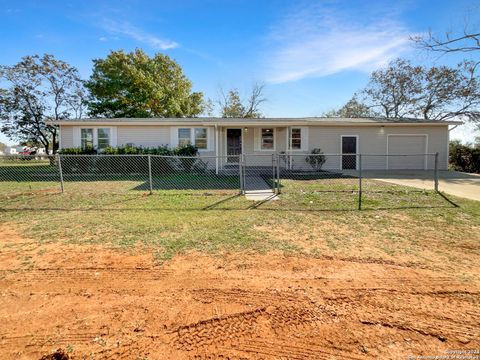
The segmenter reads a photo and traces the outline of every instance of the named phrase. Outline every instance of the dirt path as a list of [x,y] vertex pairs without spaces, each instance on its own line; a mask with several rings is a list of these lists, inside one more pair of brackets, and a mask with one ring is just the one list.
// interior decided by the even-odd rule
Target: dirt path
[[387,264],[291,257],[281,255],[225,254],[216,258],[194,253],[177,257],[162,266],[156,265],[150,251],[136,248],[132,253],[109,250],[101,247],[36,243],[19,237],[13,228],[3,228],[1,233],[0,270],[0,359],[38,359],[60,347],[74,359],[366,359],[370,358],[406,359],[408,355],[443,355],[447,349],[480,349],[480,287],[472,282],[463,282],[438,274],[431,270]]

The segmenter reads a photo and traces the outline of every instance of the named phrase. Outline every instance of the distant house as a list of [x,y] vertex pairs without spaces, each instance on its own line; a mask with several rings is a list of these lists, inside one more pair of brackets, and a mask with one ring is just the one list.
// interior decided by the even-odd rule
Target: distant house
[[[460,122],[417,119],[356,118],[271,118],[251,119],[229,118],[120,118],[63,120],[58,122],[60,129],[60,148],[84,147],[91,146],[100,150],[108,146],[117,146],[131,144],[136,146],[151,147],[163,146],[175,147],[186,144],[194,144],[199,150],[200,156],[213,156],[222,157],[217,163],[217,169],[236,162],[239,154],[254,154],[269,161],[266,155],[277,154],[306,154],[316,147],[328,154],[339,154],[339,156],[328,158],[325,166],[330,168],[349,169],[358,168],[358,159],[353,154],[405,155],[410,153],[411,157],[369,157],[361,166],[366,169],[431,169],[434,165],[433,157],[421,156],[428,153],[439,153],[439,169],[447,169],[448,157],[449,127]],[[343,161],[341,156],[348,157],[349,161]]]
[[38,148],[18,145],[13,145],[15,146],[7,146],[4,151],[4,155],[18,155],[27,151],[35,150],[36,151],[36,155],[45,155],[46,153],[45,148]]
[[22,146],[7,146],[4,151],[5,155],[15,155],[24,150]]

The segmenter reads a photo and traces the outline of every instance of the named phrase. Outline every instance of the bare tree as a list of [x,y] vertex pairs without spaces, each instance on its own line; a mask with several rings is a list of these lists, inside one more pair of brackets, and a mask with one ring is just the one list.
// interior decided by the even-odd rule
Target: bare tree
[[462,34],[453,34],[450,32],[445,33],[444,37],[436,37],[430,30],[428,36],[411,36],[410,39],[415,43],[418,48],[441,53],[446,53],[461,52],[465,53],[470,52],[480,51],[480,32],[474,31],[470,32],[465,28]]
[[385,68],[374,71],[371,75],[367,87],[359,93],[363,97],[362,102],[366,103],[371,108],[376,110],[380,116],[388,118],[397,118],[409,116],[413,113],[414,102],[421,92],[421,84],[422,68],[418,66],[413,66],[409,61],[402,59],[396,59],[389,63],[389,65]]
[[239,93],[238,89],[230,89],[227,94],[220,88],[220,94],[217,103],[220,109],[221,117],[230,118],[260,118],[263,116],[259,106],[266,101],[266,99],[263,94],[264,90],[264,84],[260,83],[255,83],[252,88],[249,95],[246,99],[242,99]]
[[469,61],[465,61],[453,68],[445,66],[427,68],[420,66],[414,66],[407,60],[397,59],[390,63],[386,68],[374,71],[366,88],[360,92],[362,98],[361,103],[368,108],[376,110],[378,115],[388,118],[417,117],[434,120],[446,120],[462,116],[474,121],[479,120],[480,96],[480,80],[476,73],[477,63]]
[[469,61],[465,61],[454,68],[443,66],[422,70],[422,75],[421,94],[415,101],[414,107],[415,107],[414,115],[426,119],[445,120],[452,119],[459,116],[465,117],[475,121],[478,120],[478,110],[480,107],[480,85],[479,78],[475,75],[476,63]]
[[246,109],[245,113],[243,117],[248,118],[258,118],[262,116],[260,109],[261,104],[268,100],[264,96],[264,89],[265,85],[262,83],[257,83],[253,85],[253,86],[249,96],[245,107]]
[[374,111],[370,107],[358,100],[357,94],[353,94],[355,95],[344,105],[340,108],[336,110],[332,110],[327,112],[322,115],[328,117],[333,117],[354,118],[375,117],[376,115]]

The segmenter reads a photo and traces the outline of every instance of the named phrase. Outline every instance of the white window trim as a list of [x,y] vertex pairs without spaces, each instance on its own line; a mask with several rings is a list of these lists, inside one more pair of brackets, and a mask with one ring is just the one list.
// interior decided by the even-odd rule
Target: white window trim
[[212,151],[211,131],[210,127],[204,126],[178,126],[171,128],[171,147],[178,147],[179,143],[179,129],[190,129],[190,143],[195,147],[195,129],[205,129],[206,131],[207,149],[198,149],[199,152],[208,152]]
[[401,133],[403,134],[398,134],[392,133],[394,134],[387,134],[386,143],[386,155],[387,153],[386,160],[386,170],[389,170],[389,150],[388,152],[389,146],[389,137],[391,136],[395,137],[395,136],[399,137],[404,136],[421,136],[425,137],[424,162],[424,170],[428,170],[428,156],[425,154],[428,154],[428,134],[407,134]]
[[210,151],[209,146],[209,128],[207,127],[193,127],[191,131],[192,143],[195,147],[196,146],[195,141],[195,135],[196,129],[205,129],[205,133],[206,137],[205,138],[206,144],[206,148],[204,149],[197,149],[200,151]]
[[[255,149],[255,151],[266,152],[274,152],[276,151],[277,139],[277,128],[275,127],[259,127],[258,136],[258,149]],[[273,149],[262,149],[262,130],[265,129],[273,129]]]
[[177,146],[180,146],[180,138],[179,134],[181,129],[187,129],[189,130],[190,140],[190,145],[193,145],[192,134],[194,131],[194,129],[189,127],[178,127],[176,130],[176,134]]
[[[339,169],[342,170],[343,170],[343,138],[346,137],[355,137],[356,139],[356,170],[360,169],[359,168],[359,161],[358,157],[359,153],[359,136],[358,134],[356,135],[341,135],[340,138],[340,155],[341,153],[340,160],[340,165]],[[348,155],[350,154],[346,154],[344,155]]]
[[83,126],[78,128],[78,146],[75,147],[80,147],[82,146],[81,141],[81,135],[82,129],[93,129],[93,139],[94,149],[98,149],[98,129],[109,129],[110,135],[109,142],[110,142],[109,146],[116,147],[116,131],[115,133],[116,128],[115,127],[103,126]]
[[[286,133],[287,141],[287,150],[290,152],[303,152],[308,151],[308,127],[298,126],[290,126],[292,127],[287,127],[287,135]],[[292,149],[292,143],[291,130],[293,129],[300,129],[300,133],[301,147],[300,149]]]

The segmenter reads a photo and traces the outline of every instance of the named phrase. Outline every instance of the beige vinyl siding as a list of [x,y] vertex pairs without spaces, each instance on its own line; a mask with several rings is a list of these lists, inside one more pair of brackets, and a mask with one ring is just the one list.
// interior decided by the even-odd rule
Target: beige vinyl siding
[[60,125],[60,147],[63,148],[73,148],[74,146],[73,133],[73,126]]
[[[386,126],[382,128],[381,126],[311,126],[309,129],[309,150],[316,148],[320,148],[324,153],[335,154],[341,153],[341,135],[357,135],[359,153],[366,154],[387,154],[387,134],[424,134],[428,136],[428,153],[439,152],[439,169],[447,169],[448,130],[448,126]],[[387,165],[386,156],[364,156],[362,163],[364,169],[386,169]],[[335,157],[330,157],[325,164],[325,168],[334,168],[340,164],[340,160]],[[432,169],[434,166],[434,157],[428,157],[427,169]]]
[[122,146],[128,144],[132,144],[135,146],[149,147],[170,146],[170,126],[117,126],[117,145]]
[[[412,126],[390,126],[383,126],[336,126],[332,125],[308,126],[307,137],[308,150],[291,152],[297,159],[296,164],[305,163],[304,154],[315,148],[319,148],[326,154],[341,154],[341,135],[353,135],[358,136],[358,149],[361,154],[387,154],[389,134],[416,135],[427,135],[427,153],[439,152],[439,169],[447,169],[448,151],[448,126]],[[112,144],[123,145],[131,143],[136,146],[155,147],[163,145],[168,147],[175,146],[172,142],[172,129],[180,126],[152,125],[114,125],[112,129]],[[243,136],[243,154],[260,154],[264,156],[258,157],[258,165],[266,165],[271,164],[271,154],[285,152],[287,147],[287,130],[285,126],[275,128],[275,151],[257,151],[255,147],[255,135],[260,127],[247,126],[247,127],[232,126],[232,128],[242,128]],[[80,145],[79,132],[80,126],[60,125],[60,140],[62,148],[74,147]],[[364,156],[362,163],[364,169],[387,169],[386,156]],[[214,127],[210,125],[208,135],[209,147],[211,151],[203,151],[199,154],[204,157],[216,155],[215,148],[215,132]],[[226,127],[219,127],[219,155],[226,156]],[[339,169],[341,162],[341,156],[329,156],[323,168],[330,169]],[[411,145],[394,144],[395,152],[405,150],[406,153],[411,150]],[[428,157],[427,168],[431,170],[434,166],[434,157]],[[264,127],[275,127],[271,122]],[[413,164],[407,164],[406,168],[419,165]],[[202,127],[197,125],[184,127]]]
[[[388,136],[388,169],[425,169],[425,156],[418,155],[425,153],[427,145],[427,135],[392,135],[394,134]],[[396,154],[408,155],[410,156],[395,156]]]

